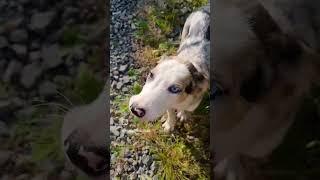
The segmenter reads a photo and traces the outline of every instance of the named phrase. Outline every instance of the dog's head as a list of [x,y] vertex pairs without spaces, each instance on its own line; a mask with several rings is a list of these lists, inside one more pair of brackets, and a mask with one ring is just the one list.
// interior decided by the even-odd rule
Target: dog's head
[[242,153],[256,157],[260,157],[270,153],[281,141],[284,136],[294,117],[301,98],[309,89],[319,69],[319,55],[312,51],[301,42],[293,35],[284,31],[264,7],[256,1],[256,4],[252,3],[245,7],[244,4],[232,5],[228,6],[222,3],[220,8],[216,2],[216,24],[213,35],[214,35],[213,58],[211,65],[211,94],[214,115],[213,128],[212,133],[215,157],[218,161],[234,153]]
[[156,119],[165,113],[166,110],[171,108],[176,109],[193,111],[197,107],[198,99],[201,99],[203,92],[208,88],[208,81],[197,69],[192,63],[180,60],[175,56],[173,57],[166,57],[160,61],[158,65],[151,70],[140,94],[131,97],[129,104],[131,110],[133,114],[142,119],[151,121]]

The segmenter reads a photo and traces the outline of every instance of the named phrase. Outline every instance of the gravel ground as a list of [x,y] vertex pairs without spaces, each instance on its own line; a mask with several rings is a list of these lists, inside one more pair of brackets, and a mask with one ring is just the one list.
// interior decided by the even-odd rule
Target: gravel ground
[[[120,95],[127,96],[131,88],[134,81],[128,74],[128,70],[131,68],[137,69],[138,67],[135,63],[135,53],[138,47],[133,35],[135,28],[133,20],[143,0],[111,0],[111,6],[112,17],[111,28],[111,63],[111,99]],[[135,151],[124,148],[123,151],[124,158],[117,158],[116,152],[111,152],[111,178],[119,177],[122,179],[139,179],[145,177],[152,177],[153,179],[157,179],[156,173],[158,166],[147,148],[145,147]],[[111,140],[111,146],[125,146],[132,145],[136,143],[144,143],[135,141],[137,128],[132,122],[132,117],[129,113],[124,115],[117,112],[117,107],[112,103],[111,112],[112,116],[110,124]]]

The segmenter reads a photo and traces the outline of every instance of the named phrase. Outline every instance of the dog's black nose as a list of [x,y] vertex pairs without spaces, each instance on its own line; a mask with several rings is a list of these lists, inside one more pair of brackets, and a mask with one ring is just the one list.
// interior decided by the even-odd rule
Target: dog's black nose
[[133,114],[140,118],[142,118],[145,114],[146,110],[145,112],[145,109],[132,106],[130,109]]

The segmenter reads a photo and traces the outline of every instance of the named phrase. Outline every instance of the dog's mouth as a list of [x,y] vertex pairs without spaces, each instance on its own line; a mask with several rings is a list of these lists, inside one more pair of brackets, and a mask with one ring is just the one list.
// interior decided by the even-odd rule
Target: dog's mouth
[[139,119],[140,121],[145,122],[151,123],[153,124],[159,120],[165,113],[159,113],[161,114],[153,117],[151,117],[147,114],[146,110],[142,110],[142,111],[134,107],[134,105],[130,104],[129,106],[130,112],[133,116]]

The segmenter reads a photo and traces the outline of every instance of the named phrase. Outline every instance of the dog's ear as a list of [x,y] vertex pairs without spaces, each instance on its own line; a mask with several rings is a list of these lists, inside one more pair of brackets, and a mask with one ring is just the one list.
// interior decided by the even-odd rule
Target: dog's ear
[[249,7],[245,6],[240,6],[240,8],[244,13],[247,18],[250,27],[253,32],[261,43],[263,48],[268,56],[270,56],[272,60],[276,63],[280,63],[282,61],[290,62],[294,62],[299,59],[303,51],[303,48],[300,42],[289,32],[284,32],[282,27],[280,27],[274,18],[270,14],[268,10],[261,4],[261,3],[257,2]]
[[187,63],[186,65],[189,72],[190,72],[191,76],[191,80],[187,86],[186,85],[185,91],[187,94],[191,94],[195,90],[201,88],[201,86],[205,80],[205,79],[204,75],[200,73],[192,63]]

